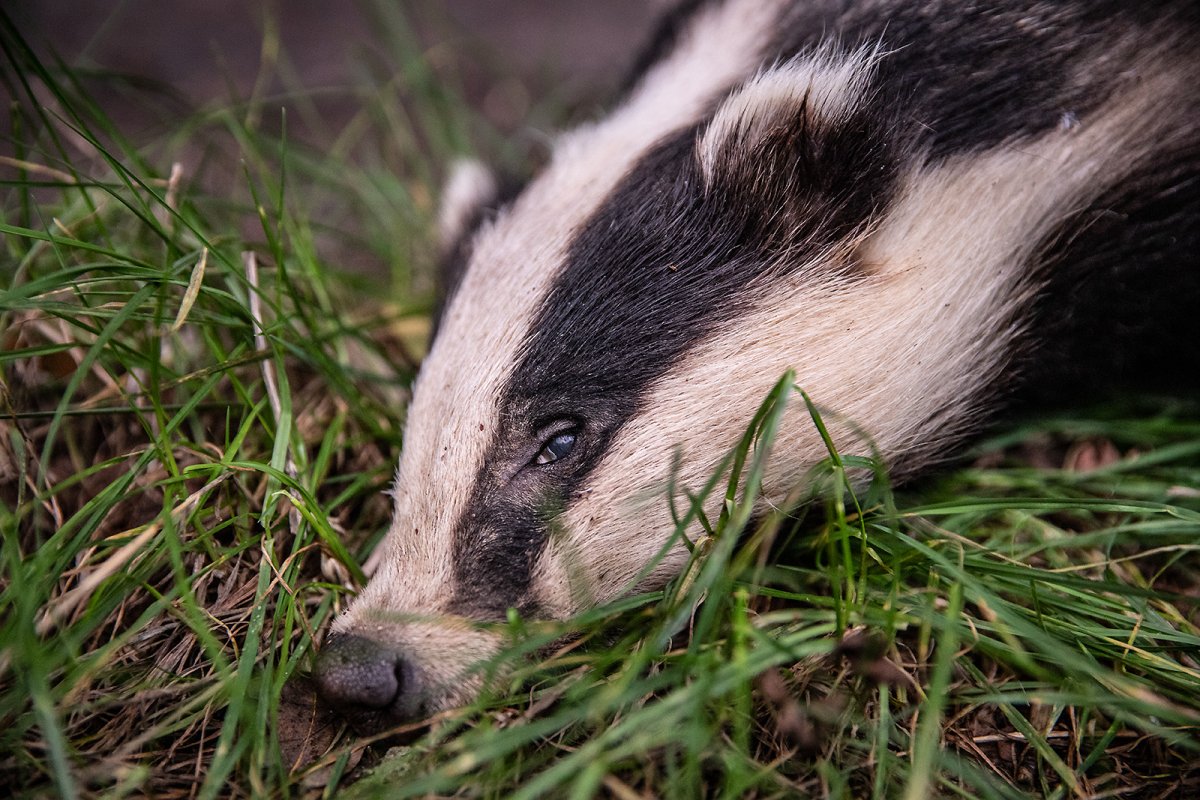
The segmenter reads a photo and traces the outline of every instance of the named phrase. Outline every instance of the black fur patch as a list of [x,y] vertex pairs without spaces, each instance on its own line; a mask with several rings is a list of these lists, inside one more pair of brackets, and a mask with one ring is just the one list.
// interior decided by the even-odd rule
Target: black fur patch
[[1169,34],[1200,29],[1200,6],[1192,0],[1049,2],[1045,0],[1010,0],[1006,2],[975,2],[971,0],[904,0],[887,4],[834,2],[797,4],[781,27],[777,54],[784,59],[810,50],[831,39],[847,47],[878,45],[884,54],[878,74],[880,112],[889,104],[896,119],[919,135],[935,160],[955,153],[980,151],[1017,137],[1035,135],[1084,118],[1105,101],[1146,38],[1131,39],[1118,46],[1122,32],[1154,25]]
[[[1188,149],[1160,154],[1161,160],[1125,179],[1089,207],[1064,221],[1043,243],[1042,269],[1033,278],[1047,283],[1030,313],[1029,335],[1023,344],[1019,370],[1023,377],[1022,403],[1039,405],[1109,395],[1130,389],[1176,392],[1200,387],[1200,222],[1200,138],[1196,138]],[[1200,101],[1191,110],[1192,119],[1200,119]]]

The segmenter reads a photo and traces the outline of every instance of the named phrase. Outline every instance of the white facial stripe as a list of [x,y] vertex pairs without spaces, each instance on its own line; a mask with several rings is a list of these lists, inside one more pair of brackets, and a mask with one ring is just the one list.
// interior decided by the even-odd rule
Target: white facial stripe
[[444,608],[453,591],[452,534],[469,498],[497,420],[499,399],[539,305],[562,267],[575,231],[598,209],[624,175],[665,135],[693,123],[718,96],[758,67],[785,0],[730,0],[699,13],[671,56],[653,68],[623,106],[601,122],[569,132],[559,141],[549,168],[521,196],[510,213],[477,235],[471,264],[443,318],[441,332],[418,377],[396,483],[394,523],[383,546],[388,549],[377,574],[336,627],[344,631],[371,612],[415,608],[427,613]]
[[[1161,99],[1172,97],[1181,77],[1145,69],[1138,84],[1080,127],[911,172],[894,207],[856,251],[870,273],[853,281],[830,282],[828,269],[796,269],[794,282],[765,286],[759,310],[714,335],[654,387],[643,409],[621,431],[581,497],[568,508],[535,576],[535,590],[547,613],[563,615],[626,591],[642,566],[659,551],[672,527],[663,491],[675,443],[683,446],[679,486],[698,490],[739,437],[772,385],[789,367],[797,370],[797,381],[820,406],[834,411],[825,420],[842,452],[871,454],[844,419],[867,431],[889,463],[913,457],[936,458],[943,444],[973,419],[971,400],[1002,368],[1014,331],[1000,328],[1036,289],[1021,279],[1033,250],[1061,220],[1133,171],[1160,144],[1161,131],[1172,129]],[[793,399],[776,442],[765,492],[769,501],[779,501],[826,452],[800,401]],[[687,555],[680,546],[658,572],[674,573]],[[720,496],[706,510],[717,514]],[[631,485],[643,478],[641,495]]]

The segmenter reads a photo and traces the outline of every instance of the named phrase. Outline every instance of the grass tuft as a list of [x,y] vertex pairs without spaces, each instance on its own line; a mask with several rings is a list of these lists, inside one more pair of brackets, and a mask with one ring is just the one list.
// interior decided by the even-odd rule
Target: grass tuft
[[[315,151],[253,124],[271,108],[220,108],[178,122],[180,139],[143,145],[127,139],[62,64],[39,59],[0,12],[3,82],[14,91],[12,150],[2,165],[3,278],[0,285],[0,706],[0,784],[16,792],[73,796],[148,794],[210,797],[285,792],[288,781],[274,729],[280,689],[307,656],[314,633],[363,578],[360,561],[390,513],[385,496],[415,361],[409,350],[428,308],[410,245],[372,252],[371,223],[358,187],[386,174],[389,234],[404,242],[423,241],[431,222],[427,186],[386,167],[390,153],[351,128],[340,145],[356,167],[337,172]],[[397,303],[366,303],[362,277],[334,270],[318,253],[354,249],[389,265]],[[240,179],[202,154],[210,141],[234,140],[243,165]],[[361,86],[363,117],[392,101],[380,86]],[[363,223],[340,230],[334,207],[351,210]],[[435,115],[431,105],[413,104],[415,118]]]

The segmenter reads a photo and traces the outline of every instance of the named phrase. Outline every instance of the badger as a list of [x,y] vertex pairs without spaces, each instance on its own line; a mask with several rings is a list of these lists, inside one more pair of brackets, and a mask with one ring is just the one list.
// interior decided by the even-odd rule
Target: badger
[[[897,480],[922,473],[1013,403],[1184,381],[1200,367],[1200,6],[1192,0],[688,0],[667,13],[612,113],[558,136],[547,164],[516,193],[479,165],[464,165],[449,181],[440,223],[447,254],[437,332],[415,383],[394,490],[394,515],[372,579],[334,624],[316,660],[315,681],[327,703],[358,720],[408,721],[471,701],[484,685],[475,664],[497,653],[504,638],[486,625],[514,612],[527,619],[560,620],[630,592],[662,587],[688,563],[665,493],[705,484],[773,385],[786,371],[829,416],[829,433],[843,453],[876,452]],[[762,502],[779,502],[827,452],[801,404],[791,404],[771,450]]]

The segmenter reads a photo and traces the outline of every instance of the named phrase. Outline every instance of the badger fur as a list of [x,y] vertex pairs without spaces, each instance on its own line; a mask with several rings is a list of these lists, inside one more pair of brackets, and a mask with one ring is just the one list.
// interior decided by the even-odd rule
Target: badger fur
[[[1195,374],[1200,326],[1200,8],[1192,1],[690,0],[667,16],[629,89],[611,115],[560,136],[547,167],[512,198],[478,165],[461,170],[450,183],[441,224],[448,251],[447,292],[435,339],[415,387],[394,493],[395,511],[375,576],[335,624],[317,661],[317,681],[328,702],[361,718],[406,719],[458,705],[480,690],[471,666],[501,645],[479,622],[503,620],[510,608],[529,618],[560,619],[630,591],[663,585],[688,559],[683,545],[654,560],[674,530],[664,486],[701,487],[737,439],[768,390],[786,370],[830,416],[833,438],[844,452],[868,452],[864,430],[895,476],[909,476],[943,458],[1011,398]],[[772,452],[764,497],[778,501],[826,451],[797,406],[789,410]]]

